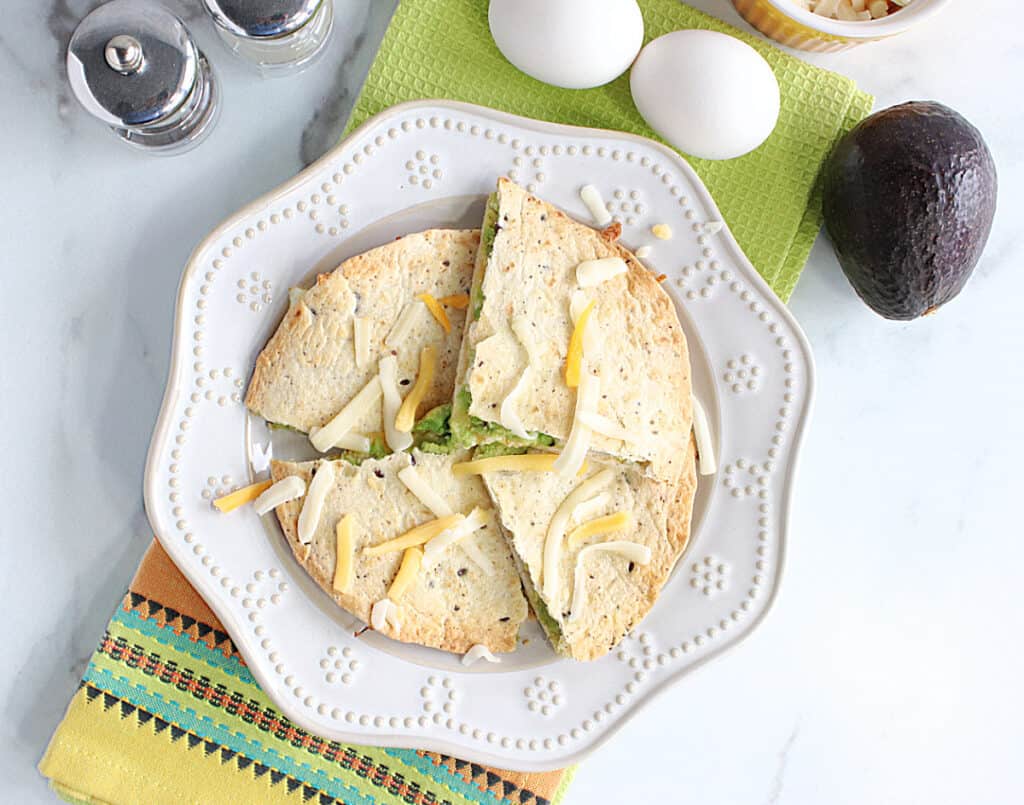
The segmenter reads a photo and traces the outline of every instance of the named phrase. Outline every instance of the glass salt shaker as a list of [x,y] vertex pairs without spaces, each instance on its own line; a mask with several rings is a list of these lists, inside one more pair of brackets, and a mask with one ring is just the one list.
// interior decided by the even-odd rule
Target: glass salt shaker
[[333,27],[333,0],[203,0],[204,5],[213,18],[217,32],[230,49],[240,57],[255,64],[265,76],[271,77],[298,71],[306,67],[321,53]]
[[181,153],[197,145],[214,127],[220,107],[220,91],[212,69],[181,20],[152,0],[112,0],[90,13],[79,23],[70,40],[66,62],[69,81],[75,95],[88,112],[106,124],[125,142],[147,152],[162,154]]

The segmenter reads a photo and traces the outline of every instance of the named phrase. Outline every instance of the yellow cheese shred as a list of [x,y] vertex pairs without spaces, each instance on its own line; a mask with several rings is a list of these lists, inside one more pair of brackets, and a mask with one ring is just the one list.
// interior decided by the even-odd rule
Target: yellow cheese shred
[[222,512],[226,513],[254,500],[272,485],[271,479],[244,487],[213,501],[213,505]]
[[466,309],[469,304],[469,294],[456,294],[445,296],[437,300],[443,306],[461,310]]
[[337,561],[332,586],[336,592],[347,593],[351,591],[354,578],[354,542],[352,526],[352,519],[350,514],[345,514],[338,523],[336,527],[336,549]]
[[584,342],[584,337],[587,324],[595,303],[591,301],[583,310],[576,321],[570,340],[565,366],[565,382],[568,387],[575,388],[579,386]]
[[417,295],[417,298],[423,302],[433,316],[445,331],[446,335],[451,332],[451,324],[442,304],[429,293],[422,293]]
[[432,384],[436,369],[437,353],[435,347],[427,345],[423,348],[420,355],[419,373],[412,389],[404,399],[396,417],[395,427],[397,431],[406,433],[410,432],[414,424],[417,407],[426,395]]
[[553,465],[559,454],[549,453],[534,453],[517,455],[497,456],[457,463],[452,466],[452,471],[455,476],[479,475],[488,472],[508,471],[519,472],[546,472],[553,471]]
[[455,525],[464,517],[460,514],[453,514],[448,516],[429,521],[413,528],[398,537],[373,546],[364,548],[362,552],[364,556],[372,557],[421,545]]
[[415,546],[405,549],[399,569],[387,592],[387,598],[397,602],[414,582],[423,560],[423,550],[419,547]]
[[567,539],[569,547],[574,547],[589,538],[594,536],[618,532],[627,529],[631,523],[630,513],[626,511],[620,511],[591,520],[578,526],[570,532]]

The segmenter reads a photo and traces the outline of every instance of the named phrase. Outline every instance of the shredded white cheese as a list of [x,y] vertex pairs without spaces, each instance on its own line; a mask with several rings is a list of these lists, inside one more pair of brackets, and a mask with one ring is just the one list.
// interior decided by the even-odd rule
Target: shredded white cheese
[[644,440],[642,436],[624,428],[611,419],[592,410],[584,410],[577,415],[585,425],[594,431],[609,438],[632,444],[641,444]]
[[583,466],[590,444],[591,430],[579,416],[581,412],[595,410],[600,391],[600,379],[585,370],[581,376],[576,399],[574,417],[569,436],[560,455],[553,465],[553,469],[564,478],[575,476]]
[[597,513],[605,508],[610,499],[610,495],[605,491],[595,496],[578,504],[574,509],[571,516],[572,521],[579,523],[595,518]]
[[698,470],[701,475],[713,475],[717,470],[717,466],[709,421],[704,407],[696,396],[692,396],[693,424],[698,453]]
[[319,523],[325,498],[334,485],[335,475],[333,462],[327,461],[321,461],[318,466],[309,485],[297,525],[299,541],[304,545],[310,543]]
[[442,553],[450,546],[467,537],[481,527],[486,524],[486,513],[479,508],[475,507],[470,514],[463,518],[449,528],[432,538],[424,547],[424,562],[434,562],[438,561]]
[[610,469],[604,469],[580,484],[563,500],[550,521],[544,544],[542,570],[542,593],[545,603],[554,606],[558,589],[558,576],[559,558],[566,529],[573,513],[578,505],[596,495],[612,482],[615,473]]
[[584,565],[585,559],[590,553],[598,551],[616,553],[639,565],[648,565],[651,560],[651,549],[647,546],[628,541],[608,541],[590,545],[580,550],[577,556],[574,577],[574,584],[570,615],[570,620],[575,618],[585,605],[585,585],[586,575]]
[[280,505],[303,496],[306,491],[305,481],[297,476],[289,476],[275,483],[260,495],[253,503],[256,512],[260,517]]
[[533,334],[531,320],[526,316],[519,316],[514,318],[511,324],[511,328],[513,332],[522,345],[527,354],[529,366],[539,366],[541,363]]
[[635,254],[636,258],[642,259],[646,258],[650,255],[652,251],[652,247],[648,245],[644,245],[636,249]]
[[[371,440],[366,436],[362,434],[350,431],[337,440],[331,447],[348,450],[366,453],[370,450]],[[309,436],[311,440],[322,428],[313,427],[309,432]]]
[[437,518],[449,516],[454,512],[447,502],[420,476],[415,467],[410,465],[404,468],[398,472],[398,478],[415,497]]
[[502,402],[499,419],[501,425],[521,439],[528,439],[532,436],[525,428],[516,408],[520,399],[527,389],[532,381],[532,367],[526,366],[512,390]]
[[356,366],[361,369],[366,367],[369,362],[369,321],[362,317],[355,317],[353,320],[353,331],[354,353]]
[[706,221],[703,226],[704,234],[709,235],[714,235],[721,231],[724,226],[724,222],[720,221]]
[[612,217],[607,208],[603,198],[599,190],[592,183],[581,187],[579,194],[582,201],[586,205],[598,227],[606,227],[611,223]]
[[389,448],[394,452],[400,452],[410,447],[414,443],[411,433],[398,431],[395,427],[395,422],[402,400],[399,390],[397,376],[397,358],[393,355],[387,355],[379,360],[379,375],[383,399],[383,419],[385,440]]
[[496,657],[484,644],[474,644],[461,660],[462,665],[467,667],[471,666],[481,659],[491,663],[501,663],[500,658]]
[[489,577],[494,575],[495,571],[492,563],[475,542],[475,535],[460,541],[459,546],[466,554],[475,565]]
[[374,603],[371,610],[370,626],[377,631],[383,631],[389,623],[397,634],[400,630],[401,622],[399,618],[397,605],[388,598],[384,598]]
[[250,462],[254,473],[260,473],[268,470],[273,456],[273,444],[269,442],[264,446],[254,443]]
[[382,389],[379,376],[375,375],[349,402],[336,416],[325,425],[310,434],[310,443],[321,453],[326,452],[338,443],[382,396]]
[[583,261],[577,265],[576,272],[577,283],[581,288],[594,287],[614,277],[627,272],[627,266],[623,258],[614,257]]
[[418,301],[415,301],[405,306],[391,330],[385,339],[385,344],[389,347],[395,348],[401,344],[415,324],[417,319],[422,311],[426,310],[425,306]]

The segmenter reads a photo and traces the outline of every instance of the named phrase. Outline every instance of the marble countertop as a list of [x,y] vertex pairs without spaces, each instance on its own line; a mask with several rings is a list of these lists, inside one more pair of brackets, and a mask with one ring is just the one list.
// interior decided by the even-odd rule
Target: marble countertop
[[[1024,248],[1018,220],[1024,215],[1024,114],[1015,77],[1024,72],[1020,38],[1014,0],[990,0],[974,15],[962,4],[906,36],[814,61],[853,77],[884,106],[910,99],[938,99],[958,109],[986,133],[1001,179],[999,211],[986,254],[963,295],[932,318],[910,324],[887,323],[870,312],[853,293],[821,238],[790,304],[815,348],[819,379],[817,404],[798,483],[787,565],[775,610],[749,640],[665,693],[581,767],[566,802],[823,803],[1000,803],[1024,800],[1024,778],[1019,771],[1024,723],[1021,583],[1024,541],[1014,482],[1024,448],[1024,327],[1019,310],[1024,291]],[[0,320],[0,403],[8,431],[0,460],[11,509],[4,526],[5,559],[0,575],[7,636],[0,666],[5,800],[25,805],[55,801],[34,768],[104,626],[151,537],[140,496],[144,457],[161,398],[168,364],[175,289],[188,253],[215,222],[295,173],[336,141],[395,4],[392,0],[336,0],[338,25],[326,58],[302,75],[267,83],[228,56],[191,0],[166,0],[187,19],[222,77],[226,100],[217,130],[198,150],[177,159],[153,159],[124,148],[71,100],[62,65],[67,36],[93,2],[8,0],[0,43],[0,202],[0,265],[7,304]],[[693,3],[742,26],[727,0]]]

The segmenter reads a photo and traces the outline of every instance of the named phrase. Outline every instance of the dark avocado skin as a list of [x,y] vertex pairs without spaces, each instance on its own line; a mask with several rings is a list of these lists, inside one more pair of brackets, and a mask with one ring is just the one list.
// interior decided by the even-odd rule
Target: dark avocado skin
[[996,207],[997,179],[993,158],[979,131],[955,111],[934,102],[910,102],[873,114],[842,138],[825,164],[823,179],[823,208],[825,225],[845,274],[860,297],[874,310],[888,319],[910,320],[934,311],[959,293],[970,276],[986,244]]

